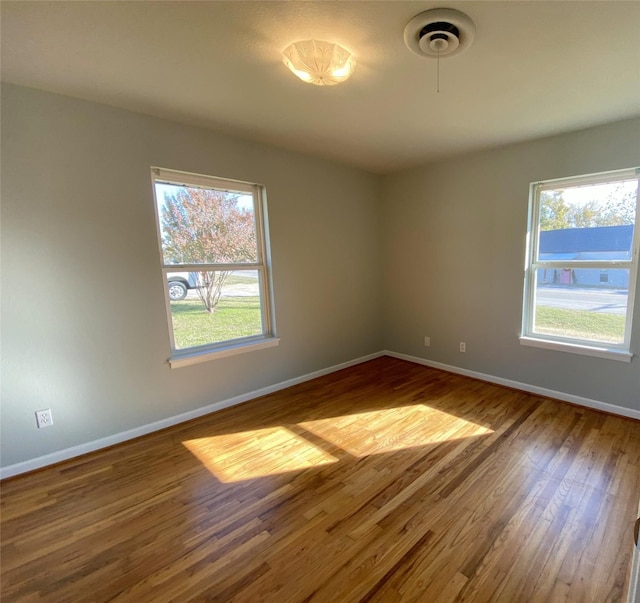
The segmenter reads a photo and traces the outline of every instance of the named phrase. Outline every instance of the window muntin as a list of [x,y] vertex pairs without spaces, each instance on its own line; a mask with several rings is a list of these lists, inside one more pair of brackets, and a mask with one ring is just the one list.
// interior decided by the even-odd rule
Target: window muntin
[[531,184],[530,213],[522,332],[523,340],[532,339],[568,345],[568,349],[579,351],[580,347],[629,353],[631,326],[638,258],[638,234],[636,226],[638,211],[638,171],[634,169]]
[[152,168],[158,234],[171,346],[171,361],[181,361],[185,356],[227,354],[230,349],[251,348],[251,344],[264,344],[265,339],[274,340],[269,271],[267,257],[263,188],[257,185],[157,168]]

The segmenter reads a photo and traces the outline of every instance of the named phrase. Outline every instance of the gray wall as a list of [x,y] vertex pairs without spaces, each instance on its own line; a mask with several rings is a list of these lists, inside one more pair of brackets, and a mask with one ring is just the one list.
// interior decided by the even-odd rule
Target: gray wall
[[[12,86],[2,86],[2,402],[1,463],[6,466],[125,431],[381,350],[379,289],[379,178],[355,169],[88,102]],[[266,184],[271,240],[276,320],[281,346],[172,370],[168,365],[169,342],[155,227],[150,171],[152,165]],[[37,431],[34,410],[52,408],[54,426]]]
[[[3,467],[133,429],[385,349],[640,411],[640,369],[637,357],[630,364],[519,346],[528,186],[533,181],[639,165],[640,119],[449,160],[382,178],[344,166],[109,107],[14,86],[2,86],[2,346],[1,463]],[[149,169],[151,165],[262,183],[267,187],[277,327],[282,341],[278,347],[171,370],[166,363],[169,347]],[[51,407],[55,426],[37,431],[34,410]],[[640,354],[640,297],[637,293],[632,351]],[[467,354],[457,352],[459,340],[467,342]],[[425,334],[433,338],[430,349],[422,345]]]
[[[385,278],[383,291],[384,341],[389,350],[499,377],[640,411],[640,364],[637,355],[630,364],[519,345],[521,319],[529,182],[630,167],[640,165],[640,118],[541,140],[468,155],[385,177],[382,188],[383,264]],[[640,293],[637,286],[632,351],[640,354]],[[468,343],[465,355],[457,350],[460,341]],[[431,336],[431,348],[423,347],[424,335]]]

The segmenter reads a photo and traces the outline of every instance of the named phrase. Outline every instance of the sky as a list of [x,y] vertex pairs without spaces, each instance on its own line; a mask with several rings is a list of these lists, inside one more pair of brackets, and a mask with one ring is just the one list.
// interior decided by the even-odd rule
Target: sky
[[613,184],[609,183],[590,185],[586,185],[562,189],[562,193],[563,198],[567,204],[577,205],[581,206],[593,200],[597,200],[600,202],[606,202],[618,189],[621,198],[630,192],[637,190],[637,180],[629,180],[621,184],[618,182]]

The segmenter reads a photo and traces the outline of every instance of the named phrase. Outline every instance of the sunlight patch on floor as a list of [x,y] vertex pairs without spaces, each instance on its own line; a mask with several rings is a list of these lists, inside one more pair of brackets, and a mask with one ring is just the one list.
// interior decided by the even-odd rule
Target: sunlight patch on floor
[[336,458],[284,427],[281,426],[189,440],[182,442],[203,464],[219,480],[226,483],[295,471],[337,462]]
[[[353,414],[299,423],[298,427],[357,458],[432,445],[447,441],[487,435],[494,432],[488,428],[436,409],[420,404]],[[216,478],[225,483],[245,480],[307,469],[337,462],[337,458],[284,426],[266,428],[188,440],[182,442]]]
[[379,410],[300,423],[300,426],[354,456],[359,458],[375,454],[385,453],[434,444],[446,441],[490,434],[492,430],[461,418],[420,404]]

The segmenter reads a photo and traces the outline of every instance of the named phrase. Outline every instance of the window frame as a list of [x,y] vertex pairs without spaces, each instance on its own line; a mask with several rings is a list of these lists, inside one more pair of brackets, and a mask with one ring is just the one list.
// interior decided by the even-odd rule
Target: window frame
[[[276,335],[268,226],[265,187],[259,184],[162,168],[153,166],[151,170],[151,175],[156,225],[156,230],[164,292],[170,348],[169,365],[174,368],[279,345],[279,339]],[[253,201],[256,236],[257,257],[255,262],[225,263],[171,264],[165,263],[162,243],[161,221],[155,184],[166,184],[196,188],[212,189],[227,192],[233,192],[252,195]],[[176,272],[227,271],[257,271],[260,297],[262,334],[247,336],[185,348],[176,348],[175,338],[169,293],[168,273]]]
[[[536,182],[530,184],[528,224],[527,230],[522,323],[520,344],[604,358],[630,362],[633,356],[630,346],[638,268],[638,259],[640,243],[640,167]],[[579,186],[586,186],[633,179],[639,182],[636,197],[636,213],[630,260],[539,260],[540,230],[540,212],[541,192]],[[620,343],[603,342],[535,332],[534,325],[537,271],[541,269],[564,269],[562,268],[607,270],[614,269],[629,269],[629,278],[625,324],[624,341]]]

